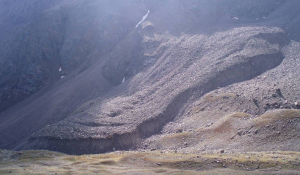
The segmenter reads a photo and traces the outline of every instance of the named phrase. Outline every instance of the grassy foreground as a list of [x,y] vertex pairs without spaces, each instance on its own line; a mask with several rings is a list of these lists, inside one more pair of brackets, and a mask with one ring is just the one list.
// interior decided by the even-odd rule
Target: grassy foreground
[[72,156],[54,152],[46,151],[23,151],[19,152],[3,150],[0,150],[0,174],[173,174],[250,174],[300,174],[300,152],[283,152],[279,151],[271,152],[232,153],[206,153],[192,154],[172,153],[156,151],[142,152],[117,152],[105,154],[93,155]]

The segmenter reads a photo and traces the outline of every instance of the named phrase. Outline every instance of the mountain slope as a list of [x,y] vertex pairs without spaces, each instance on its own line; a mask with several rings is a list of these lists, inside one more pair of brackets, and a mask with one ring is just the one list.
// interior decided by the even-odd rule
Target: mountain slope
[[[50,78],[39,78],[44,83],[38,88],[36,82],[31,86],[41,90],[17,104],[4,98],[4,103],[16,104],[2,112],[0,119],[0,148],[9,149],[47,149],[73,154],[99,153],[116,150],[144,148],[180,150],[189,152],[202,149],[213,150],[223,149],[232,150],[242,146],[241,151],[267,151],[269,146],[257,146],[263,143],[267,145],[278,144],[274,149],[299,151],[295,144],[299,143],[299,136],[296,131],[298,124],[291,128],[289,123],[298,123],[299,95],[299,25],[300,15],[297,9],[300,5],[298,1],[291,0],[265,1],[243,1],[229,0],[220,2],[216,1],[130,1],[117,5],[107,1],[86,1],[77,0],[70,3],[66,1],[56,1],[43,12],[40,18],[26,27],[31,30],[35,28],[38,34],[32,33],[26,41],[33,44],[35,40],[43,43],[25,49],[25,58],[36,58],[39,63],[35,64],[30,60],[25,61],[18,56],[11,56],[33,67],[46,66],[42,73]],[[274,116],[288,113],[274,125],[278,130],[263,130],[264,126],[253,124],[265,121],[265,112],[281,108],[294,109],[285,111],[274,111]],[[277,136],[276,132],[293,135],[287,139],[291,144],[281,144],[286,138]],[[7,83],[2,79],[6,87],[25,88],[21,82],[17,85]],[[135,27],[149,9],[149,15],[139,27]],[[22,75],[31,80],[31,76],[21,73],[15,76],[23,80]],[[48,62],[40,61],[41,57],[47,57],[52,61]],[[2,60],[10,60],[5,51]],[[265,125],[273,125],[272,121],[266,120]],[[12,48],[11,53],[25,45]],[[46,39],[38,38],[46,32]],[[237,141],[236,132],[242,138]],[[31,69],[25,66],[22,70],[26,71]],[[13,92],[0,91],[6,95]],[[3,74],[11,71],[9,67]],[[245,139],[245,132],[250,135]],[[22,98],[16,94],[16,99]],[[223,144],[221,139],[227,139]],[[6,78],[12,80],[14,76]],[[220,134],[217,138],[214,133]],[[270,136],[271,140],[264,139]]]

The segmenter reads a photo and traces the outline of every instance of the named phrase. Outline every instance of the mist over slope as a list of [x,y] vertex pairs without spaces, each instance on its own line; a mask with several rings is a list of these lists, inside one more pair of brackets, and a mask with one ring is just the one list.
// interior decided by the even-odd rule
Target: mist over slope
[[[195,1],[168,0],[164,1],[142,0],[113,1],[109,0],[39,1],[0,0],[0,39],[1,52],[0,60],[0,149],[45,149],[74,154],[99,153],[115,150],[138,149],[164,149],[186,151],[216,150],[267,151],[271,148],[275,150],[299,151],[299,137],[300,81],[299,74],[300,42],[300,2],[296,0],[250,0],[246,1],[232,0],[216,1],[207,0]],[[148,15],[141,24],[137,25],[149,10]]]

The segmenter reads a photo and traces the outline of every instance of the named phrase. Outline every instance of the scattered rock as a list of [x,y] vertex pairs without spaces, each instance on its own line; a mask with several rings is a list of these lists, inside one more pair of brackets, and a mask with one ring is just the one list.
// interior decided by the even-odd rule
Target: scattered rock
[[176,133],[182,133],[183,132],[182,128],[178,129],[177,129]]
[[279,97],[283,97],[282,92],[281,94],[281,89],[277,88],[279,89],[276,89],[276,93],[278,96]]

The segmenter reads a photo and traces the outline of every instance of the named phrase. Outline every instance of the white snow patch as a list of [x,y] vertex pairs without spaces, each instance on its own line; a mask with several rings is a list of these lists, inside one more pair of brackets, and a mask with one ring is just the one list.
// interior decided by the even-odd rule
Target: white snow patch
[[61,79],[65,77],[66,76],[61,76]]
[[240,18],[236,17],[233,17],[233,19],[238,20]]
[[62,70],[61,66],[59,69],[59,72],[63,71]]
[[149,16],[147,15],[151,12],[148,10],[148,13],[144,16],[143,17],[141,21],[137,24],[135,28],[139,28],[138,27],[141,23],[145,21],[145,19]]
[[123,84],[125,81],[125,76],[122,81]]

